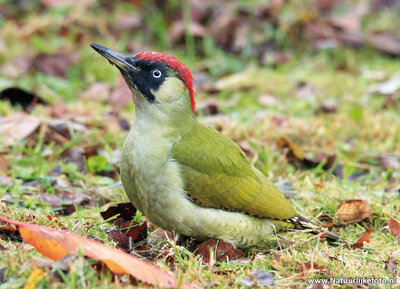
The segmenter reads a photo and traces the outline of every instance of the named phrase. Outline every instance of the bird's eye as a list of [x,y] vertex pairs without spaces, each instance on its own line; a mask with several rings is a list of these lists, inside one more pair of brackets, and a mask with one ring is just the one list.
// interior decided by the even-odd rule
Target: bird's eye
[[154,78],[160,78],[161,76],[161,71],[157,69],[155,71],[154,69],[152,73]]

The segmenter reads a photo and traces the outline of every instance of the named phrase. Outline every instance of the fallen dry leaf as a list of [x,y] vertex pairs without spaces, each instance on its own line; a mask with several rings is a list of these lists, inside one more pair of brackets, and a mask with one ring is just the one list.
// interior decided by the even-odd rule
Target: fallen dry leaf
[[7,145],[13,145],[31,135],[39,126],[41,122],[37,117],[26,114],[24,113],[16,112],[8,115],[4,117],[0,117],[0,139]]
[[389,221],[388,225],[390,230],[394,236],[395,236],[397,240],[399,245],[400,245],[400,223],[392,218]]
[[278,148],[286,149],[286,155],[288,162],[294,164],[298,169],[306,168],[310,168],[317,167],[322,161],[326,161],[322,169],[329,170],[335,162],[336,158],[336,154],[328,155],[322,152],[318,152],[314,159],[306,155],[302,148],[301,148],[287,137],[280,137],[277,142]]
[[1,221],[17,226],[22,237],[25,241],[35,247],[42,254],[54,260],[59,260],[69,254],[76,254],[79,249],[88,257],[104,262],[111,271],[116,274],[129,274],[140,281],[161,287],[176,288],[180,283],[180,288],[198,288],[197,286],[186,282],[181,282],[171,274],[155,266],[136,257],[105,245],[97,241],[89,239],[67,232],[33,224],[15,221],[0,216]]
[[342,224],[347,224],[359,222],[369,217],[373,212],[371,207],[368,202],[363,200],[357,199],[353,199],[351,200],[347,200],[340,203],[336,213],[338,221]]
[[363,247],[364,242],[365,242],[369,243],[370,241],[371,232],[371,228],[367,228],[367,229],[363,234],[361,237],[355,244],[351,245],[352,248],[355,249]]
[[222,262],[232,260],[239,259],[245,256],[244,252],[239,249],[235,249],[232,244],[220,240],[214,239],[210,239],[196,246],[196,252],[203,257],[203,262],[210,263],[210,250],[212,250],[217,261]]
[[116,243],[116,247],[122,250],[127,252],[132,250],[131,242],[130,241],[128,236],[124,233],[119,230],[114,229],[107,232],[107,236],[109,241],[112,241]]
[[124,218],[119,218],[114,221],[114,225],[118,226],[118,230],[111,230],[107,232],[109,240],[116,242],[118,247],[126,251],[132,250],[132,245],[144,240],[147,238],[147,222],[144,222],[140,225],[132,220],[124,221]]
[[285,137],[280,137],[277,142],[277,146],[280,148],[288,147],[295,158],[299,160],[304,160],[305,156],[305,154],[303,150],[297,145],[289,139]]
[[107,210],[100,213],[104,220],[107,220],[114,216],[118,215],[118,218],[122,218],[123,220],[128,221],[134,218],[136,214],[136,209],[133,205],[132,203],[128,202],[124,203],[120,203],[115,205],[110,206]]
[[134,221],[133,220],[131,221],[126,221],[122,223],[119,227],[121,231],[125,232],[126,235],[131,238],[133,242],[138,242],[143,240],[147,238],[147,224],[148,223],[144,222],[140,225]]
[[5,172],[4,171],[9,169],[10,168],[10,164],[9,163],[6,155],[1,153],[0,154],[0,171],[1,171]]

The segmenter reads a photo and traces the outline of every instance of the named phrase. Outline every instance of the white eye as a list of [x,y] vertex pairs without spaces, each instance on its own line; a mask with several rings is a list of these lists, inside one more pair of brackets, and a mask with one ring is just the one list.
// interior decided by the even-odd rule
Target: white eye
[[156,69],[157,70],[153,70],[153,77],[156,78],[160,78],[161,76],[161,71]]

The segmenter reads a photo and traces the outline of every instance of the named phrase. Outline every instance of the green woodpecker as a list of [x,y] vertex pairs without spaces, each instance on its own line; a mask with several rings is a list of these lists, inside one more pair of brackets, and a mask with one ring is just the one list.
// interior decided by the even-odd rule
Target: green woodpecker
[[132,56],[125,56],[98,44],[90,44],[94,49],[119,69],[132,93],[135,109],[135,116],[131,130],[125,142],[121,158],[120,171],[123,187],[132,204],[155,224],[164,229],[201,240],[216,238],[229,242],[238,247],[248,247],[262,243],[277,230],[299,227],[316,228],[310,221],[296,212],[289,202],[273,183],[251,164],[243,152],[232,140],[218,132],[199,123],[194,114],[195,108],[194,94],[192,84],[193,79],[190,70],[175,58],[166,54],[152,51],[142,52]]

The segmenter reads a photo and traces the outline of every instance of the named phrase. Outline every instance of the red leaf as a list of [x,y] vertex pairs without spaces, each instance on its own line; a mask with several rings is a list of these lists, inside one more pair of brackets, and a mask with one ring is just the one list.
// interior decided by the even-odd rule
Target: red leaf
[[215,251],[216,260],[220,262],[231,260],[240,259],[246,255],[240,250],[234,248],[232,244],[220,240],[214,239],[210,239],[196,246],[197,253],[203,257],[203,261],[207,263],[210,262],[210,250]]
[[[179,285],[179,280],[169,273],[155,266],[136,257],[105,245],[97,241],[88,239],[71,233],[33,224],[15,221],[0,217],[1,221],[18,226],[20,234],[25,241],[35,247],[42,254],[54,260],[59,260],[69,254],[76,254],[79,248],[83,251],[86,256],[104,262],[111,271],[116,274],[129,274],[140,281],[161,287],[175,288]],[[197,286],[189,283],[182,282],[179,288],[198,288]]]
[[367,228],[367,229],[363,234],[359,240],[354,244],[351,246],[353,249],[360,248],[362,247],[364,242],[370,243],[371,228]]

